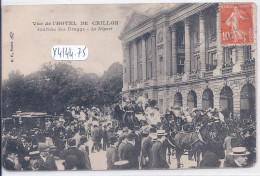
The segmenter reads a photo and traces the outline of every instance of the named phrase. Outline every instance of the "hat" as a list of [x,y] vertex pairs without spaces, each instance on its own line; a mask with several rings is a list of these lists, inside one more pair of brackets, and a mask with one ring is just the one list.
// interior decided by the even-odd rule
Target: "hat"
[[82,143],[84,143],[88,141],[87,137],[85,136],[81,136],[80,141]]
[[9,154],[14,153],[18,153],[18,151],[16,147],[16,144],[8,144],[7,148],[6,149],[6,153]]
[[127,160],[122,160],[114,162],[114,165],[117,166],[122,166],[128,164],[130,162]]
[[128,132],[128,127],[123,127],[123,131],[122,129],[123,132]]
[[150,133],[156,133],[156,128],[152,127],[150,129]]
[[133,141],[135,139],[135,135],[131,133],[129,135],[128,133],[127,140],[129,141]]
[[193,112],[198,111],[198,109],[197,108],[193,108],[192,111]]
[[234,147],[233,149],[232,147],[232,152],[229,153],[229,155],[235,156],[239,156],[248,155],[251,153],[247,151],[245,147]]
[[76,140],[74,139],[69,139],[68,141],[68,145],[71,146],[71,147],[76,145]]
[[39,143],[38,148],[39,151],[42,152],[49,151],[49,146],[44,143]]
[[110,143],[113,144],[118,141],[118,138],[116,136],[112,136],[110,139]]
[[157,130],[157,136],[164,136],[168,134],[164,131],[166,130]]

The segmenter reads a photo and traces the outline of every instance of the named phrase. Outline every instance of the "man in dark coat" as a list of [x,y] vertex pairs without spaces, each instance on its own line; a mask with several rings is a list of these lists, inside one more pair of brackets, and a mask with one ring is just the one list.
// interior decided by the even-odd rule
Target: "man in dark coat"
[[156,129],[154,128],[150,128],[150,132],[148,137],[147,135],[147,137],[143,139],[141,148],[142,156],[145,161],[144,168],[151,168],[152,164],[152,153],[151,151],[153,144],[156,142],[151,140],[154,138],[152,137],[156,135]]
[[92,150],[91,151],[93,154],[94,150],[95,148],[98,152],[99,150],[99,148],[98,143],[100,135],[99,130],[97,126],[98,125],[94,125],[94,129],[92,130],[91,135],[93,143]]
[[138,163],[138,155],[135,144],[135,137],[134,139],[135,135],[131,133],[127,136],[127,142],[124,147],[122,153],[122,160],[126,160],[130,163],[127,164],[126,169],[138,169],[139,164]]
[[118,152],[119,160],[122,160],[122,155],[125,145],[127,142],[126,140],[128,139],[126,139],[127,135],[124,135],[123,137],[122,135],[120,139],[123,141],[119,144],[118,142],[119,146],[118,147]]
[[56,165],[55,160],[53,156],[49,155],[49,147],[44,143],[40,143],[38,147],[40,152],[40,156],[37,160],[37,161],[34,166],[34,168],[38,168],[38,170],[58,170]]
[[114,164],[115,162],[119,160],[118,155],[117,144],[118,146],[118,139],[116,137],[112,137],[110,141],[110,146],[107,151],[106,158],[107,156],[107,170],[113,170],[117,169],[115,165]]
[[77,148],[76,147],[76,140],[74,139],[70,139],[68,142],[69,148],[65,150],[64,151],[61,155],[60,157],[61,159],[65,159],[65,161],[67,157],[72,155],[76,157],[78,162],[77,164],[77,168],[80,170],[81,169],[87,169],[86,164],[86,162],[85,153]]
[[103,137],[103,149],[105,152],[110,145],[108,141],[108,137],[106,124],[105,126],[104,124]]
[[30,149],[27,143],[26,142],[25,135],[22,135],[20,139],[20,140],[17,141],[17,151],[19,163],[22,165],[23,170],[30,170],[30,165],[29,156],[28,158],[29,154],[29,149]]
[[209,151],[207,152],[206,152],[202,159],[200,163],[200,168],[216,168],[220,167],[221,162],[218,160],[218,156],[214,153]]
[[103,133],[104,133],[102,128],[102,124],[99,124],[98,131],[99,131],[98,144],[98,148],[101,149],[102,147],[101,141],[103,137]]
[[3,165],[6,170],[21,170],[22,168],[22,167],[19,162],[15,162],[15,160],[19,160],[17,158],[17,152],[18,154],[16,143],[13,141],[11,141],[8,145],[6,149],[6,151],[3,157]]
[[124,138],[125,140],[125,138],[128,134],[128,127],[124,127],[122,131],[124,132],[119,136],[119,146]]
[[114,109],[114,118],[119,121],[121,129],[123,126],[123,111],[121,106],[119,105],[121,104],[117,104]]
[[164,169],[169,168],[169,166],[166,160],[166,147],[164,143],[164,142],[166,138],[167,133],[165,133],[165,130],[158,130],[157,133],[158,140],[154,143],[151,150],[152,150],[152,157],[153,159],[152,164],[152,168],[155,169]]
[[252,166],[256,161],[256,140],[255,136],[252,135],[253,130],[249,129],[246,129],[244,132],[244,137],[243,146],[246,147],[247,151],[251,152],[250,153],[248,156],[248,166]]

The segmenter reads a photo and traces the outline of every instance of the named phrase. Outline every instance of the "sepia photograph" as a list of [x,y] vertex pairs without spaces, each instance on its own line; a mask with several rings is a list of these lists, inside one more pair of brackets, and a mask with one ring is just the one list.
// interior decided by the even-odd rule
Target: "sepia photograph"
[[256,59],[257,55],[256,4],[247,2],[225,3],[173,3],[119,4],[67,4],[37,5],[2,5],[2,46],[1,81],[2,166],[5,170],[14,172],[35,171],[67,171],[78,170],[83,171],[98,170],[158,170],[236,168],[252,168],[256,162],[257,112],[256,103]]

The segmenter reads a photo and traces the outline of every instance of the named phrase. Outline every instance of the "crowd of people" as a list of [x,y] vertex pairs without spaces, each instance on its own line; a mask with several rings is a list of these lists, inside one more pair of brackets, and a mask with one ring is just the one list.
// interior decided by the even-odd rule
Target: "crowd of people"
[[[159,109],[155,100],[145,100],[142,96],[134,100],[127,98],[115,105],[113,113],[104,113],[99,108],[67,107],[64,113],[60,117],[46,120],[44,128],[32,128],[32,129],[20,127],[9,131],[4,131],[3,138],[3,159],[4,167],[8,170],[58,170],[55,160],[64,160],[63,165],[65,170],[92,170],[89,154],[101,151],[106,151],[107,167],[108,170],[122,169],[163,169],[170,168],[169,161],[169,157],[174,154],[176,146],[173,139],[176,134],[181,133],[196,133],[198,136],[198,141],[205,143],[202,159],[199,166],[203,168],[211,167],[248,167],[254,165],[256,158],[255,122],[251,120],[239,120],[226,117],[222,114],[220,109],[212,108],[205,110],[194,108],[170,107],[162,114]],[[206,140],[201,138],[200,130],[205,123],[210,124],[210,139]],[[193,160],[192,146],[189,151],[189,159]],[[221,160],[225,161],[223,166],[221,166]]]

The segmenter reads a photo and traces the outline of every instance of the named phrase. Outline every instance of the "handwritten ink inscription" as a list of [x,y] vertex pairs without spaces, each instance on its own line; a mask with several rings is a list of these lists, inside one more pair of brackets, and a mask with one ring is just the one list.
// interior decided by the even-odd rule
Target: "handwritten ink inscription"
[[88,48],[86,46],[82,45],[56,45],[58,46],[54,46],[51,51],[52,58],[55,60],[86,60],[88,56]]

